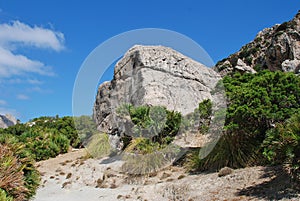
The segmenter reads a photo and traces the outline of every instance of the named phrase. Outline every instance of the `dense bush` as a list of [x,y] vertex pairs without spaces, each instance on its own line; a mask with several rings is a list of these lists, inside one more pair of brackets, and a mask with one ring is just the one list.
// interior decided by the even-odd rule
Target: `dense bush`
[[42,117],[36,118],[32,120],[28,123],[32,125],[31,127],[33,128],[37,128],[34,130],[37,130],[41,128],[44,129],[44,128],[51,129],[56,132],[60,133],[64,135],[70,140],[70,144],[71,146],[76,148],[76,147],[80,146],[80,141],[77,130],[76,129],[73,117],[66,116],[64,117],[59,118],[58,116],[54,117]]
[[25,146],[32,154],[37,161],[44,160],[49,158],[54,157],[61,153],[66,153],[68,150],[70,144],[70,140],[66,136],[61,133],[45,129],[46,130],[40,131],[38,132],[33,130],[29,130],[20,135],[19,140],[25,144]]
[[199,169],[219,169],[225,166],[237,168],[264,162],[264,158],[262,154],[261,146],[266,136],[266,132],[270,129],[277,123],[283,122],[291,116],[300,107],[300,78],[292,73],[262,71],[255,74],[236,74],[231,77],[227,76],[223,80],[229,102],[226,117],[225,128],[223,134],[213,150],[204,160],[194,160],[199,164],[193,165]]
[[70,146],[75,147],[80,147],[81,143],[72,117],[64,117],[60,118],[58,116],[54,117],[44,117],[36,118],[27,123],[23,124],[18,124],[5,129],[0,129],[0,137],[9,135],[14,136],[17,141],[24,144],[26,149],[29,150],[35,160],[44,160],[62,153],[66,153]]
[[267,132],[267,136],[264,142],[264,154],[271,163],[276,164],[283,164],[288,173],[292,176],[291,177],[300,183],[300,110],[285,122],[276,124],[276,127],[272,129]]

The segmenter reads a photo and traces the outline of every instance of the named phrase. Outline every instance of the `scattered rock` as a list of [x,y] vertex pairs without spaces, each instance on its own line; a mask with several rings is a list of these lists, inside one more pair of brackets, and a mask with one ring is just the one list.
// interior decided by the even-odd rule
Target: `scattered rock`
[[220,169],[218,173],[218,176],[221,177],[232,174],[234,170],[233,169],[228,167],[223,167],[225,168]]
[[182,179],[187,176],[185,175],[180,175],[178,178],[178,180]]
[[161,175],[160,180],[163,180],[171,176],[171,174],[169,173],[163,172],[162,177]]
[[66,188],[67,186],[71,185],[71,182],[69,180],[68,182],[64,182],[62,185],[62,188]]
[[102,188],[103,186],[104,180],[100,178],[99,178],[96,183],[97,183],[96,188]]
[[67,179],[71,178],[72,174],[73,173],[68,173],[66,177],[66,179]]

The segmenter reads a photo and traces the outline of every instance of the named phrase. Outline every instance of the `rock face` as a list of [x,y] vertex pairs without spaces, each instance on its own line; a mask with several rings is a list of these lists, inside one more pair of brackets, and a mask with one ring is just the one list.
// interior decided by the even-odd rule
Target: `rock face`
[[242,47],[240,51],[231,55],[227,58],[217,63],[215,69],[222,75],[230,74],[236,72],[249,72],[253,73],[264,69],[268,69],[273,71],[278,70],[286,72],[293,72],[299,75],[300,65],[300,10],[295,17],[291,21],[278,25],[273,26],[272,28],[267,28],[257,34],[256,38],[248,44]]
[[0,128],[7,128],[7,127],[15,125],[17,122],[16,118],[13,116],[9,114],[5,114],[7,115],[0,115]]
[[215,86],[220,77],[215,71],[193,60],[170,48],[161,46],[133,46],[116,65],[114,71],[114,77],[112,81],[103,83],[99,88],[94,106],[94,112],[93,116],[98,126],[98,130],[111,134],[122,134],[122,127],[117,124],[118,120],[115,114],[116,109],[121,105],[125,103],[129,103],[135,106],[142,105],[157,105],[164,106],[168,109],[178,111],[184,115],[194,111],[202,100],[211,98],[211,91]]

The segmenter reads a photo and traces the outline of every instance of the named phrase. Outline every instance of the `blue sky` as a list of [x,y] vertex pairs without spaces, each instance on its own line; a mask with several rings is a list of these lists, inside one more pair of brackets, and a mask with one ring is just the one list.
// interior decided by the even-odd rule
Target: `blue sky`
[[296,0],[245,0],[241,1],[233,0],[218,0],[203,1],[199,0],[171,1],[166,0],[140,1],[133,0],[105,1],[86,1],[30,0],[23,1],[13,0],[0,0],[0,113],[12,113],[23,122],[38,116],[72,115],[72,92],[75,79],[81,65],[93,49],[106,40],[118,34],[135,29],[148,28],[156,28],[167,29],[181,33],[191,38],[204,48],[215,62],[237,51],[245,44],[254,39],[255,35],[262,29],[291,19],[300,8],[300,1]]

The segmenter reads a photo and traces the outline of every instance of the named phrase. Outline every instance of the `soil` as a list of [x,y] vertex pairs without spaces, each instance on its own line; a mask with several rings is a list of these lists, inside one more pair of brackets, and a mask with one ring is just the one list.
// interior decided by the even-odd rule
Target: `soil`
[[123,162],[117,157],[106,158],[99,160],[86,157],[87,153],[83,148],[51,159],[39,162],[36,165],[42,176],[41,185],[32,201],[80,201],[84,200],[93,201],[99,200],[110,201],[118,200],[139,201],[175,200],[198,201],[213,201],[264,200],[300,200],[300,193],[292,190],[290,180],[283,172],[280,167],[265,167],[259,166],[233,170],[222,176],[218,172],[210,173],[188,174],[182,167],[172,166],[146,176],[137,176],[129,175],[120,171]]

